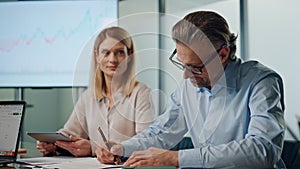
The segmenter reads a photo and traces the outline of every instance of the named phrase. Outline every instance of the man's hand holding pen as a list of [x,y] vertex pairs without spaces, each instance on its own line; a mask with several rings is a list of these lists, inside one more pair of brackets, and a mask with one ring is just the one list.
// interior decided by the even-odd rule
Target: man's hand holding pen
[[95,152],[97,156],[97,158],[100,162],[105,164],[108,163],[113,163],[117,165],[121,162],[120,157],[121,156],[123,155],[123,146],[120,144],[116,144],[108,141],[105,136],[101,128],[102,127],[98,127],[98,130],[100,134],[105,145],[105,147],[100,145],[99,147],[98,145]]
[[117,165],[121,163],[120,157],[123,155],[123,146],[120,144],[114,144],[111,148],[111,150],[109,151],[106,146],[102,145],[98,146],[97,147],[95,152],[97,156],[97,158],[101,163],[106,164],[115,164]]

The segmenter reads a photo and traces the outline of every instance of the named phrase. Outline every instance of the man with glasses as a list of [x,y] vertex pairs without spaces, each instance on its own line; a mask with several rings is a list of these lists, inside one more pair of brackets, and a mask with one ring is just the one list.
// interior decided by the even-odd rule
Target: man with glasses
[[[228,25],[225,19],[217,13],[209,11],[197,11],[189,14],[175,24],[172,30],[172,37],[176,43],[176,48],[169,59],[174,65],[183,70],[184,80],[171,96],[165,112],[151,125],[144,131],[132,138],[119,144],[114,145],[109,153],[104,147],[98,147],[96,153],[99,161],[105,163],[112,163],[115,155],[130,157],[123,165],[128,166],[176,166],[182,168],[277,168],[284,167],[284,162],[280,159],[283,143],[285,126],[284,119],[283,83],[281,77],[274,71],[255,61],[242,62],[235,54],[237,36],[230,32]],[[195,148],[176,151],[168,150],[180,141],[188,132]]]

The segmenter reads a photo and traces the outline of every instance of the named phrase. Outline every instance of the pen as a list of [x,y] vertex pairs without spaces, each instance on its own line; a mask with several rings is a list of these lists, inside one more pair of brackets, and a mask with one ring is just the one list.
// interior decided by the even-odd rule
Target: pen
[[[98,130],[106,146],[109,151],[111,150],[111,147],[106,138],[100,126],[99,125]],[[116,159],[117,157],[118,156],[114,155],[114,161],[115,165],[118,165],[118,163]]]

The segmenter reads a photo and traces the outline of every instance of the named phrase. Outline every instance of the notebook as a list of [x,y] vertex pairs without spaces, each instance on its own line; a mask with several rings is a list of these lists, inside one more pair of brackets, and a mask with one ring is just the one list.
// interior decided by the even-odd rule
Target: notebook
[[16,162],[19,145],[20,138],[22,125],[24,118],[26,103],[25,101],[0,101],[0,165]]

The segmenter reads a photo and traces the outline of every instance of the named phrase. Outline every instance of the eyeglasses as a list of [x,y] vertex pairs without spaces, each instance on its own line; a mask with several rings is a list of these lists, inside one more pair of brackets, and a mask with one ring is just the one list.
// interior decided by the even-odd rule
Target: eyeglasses
[[222,45],[216,52],[217,53],[211,56],[200,66],[189,65],[185,65],[177,61],[173,60],[173,58],[176,54],[177,52],[176,48],[173,52],[169,58],[170,61],[176,66],[180,69],[183,70],[185,69],[194,74],[199,74],[200,76],[203,72],[202,69],[212,61],[215,57],[219,55],[219,53],[223,47],[227,46],[226,45]]

